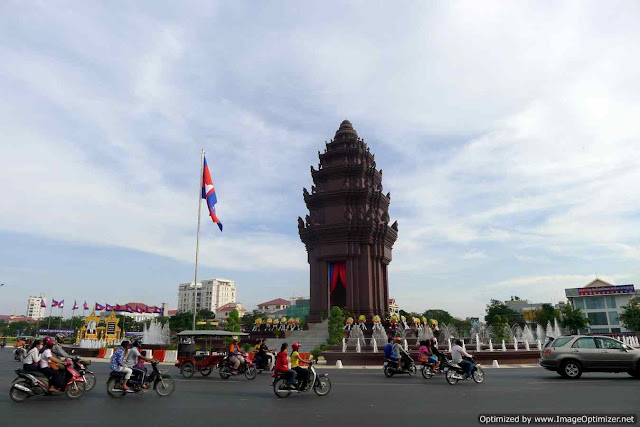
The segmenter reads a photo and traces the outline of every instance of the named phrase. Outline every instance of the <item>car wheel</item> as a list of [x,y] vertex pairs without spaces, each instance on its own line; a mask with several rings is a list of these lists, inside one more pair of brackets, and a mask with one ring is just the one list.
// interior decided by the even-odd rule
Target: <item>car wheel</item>
[[638,362],[635,369],[628,371],[628,374],[633,377],[636,378],[640,379],[640,362]]
[[561,374],[564,378],[571,379],[579,379],[582,374],[582,369],[581,365],[577,362],[573,360],[563,362],[561,366]]

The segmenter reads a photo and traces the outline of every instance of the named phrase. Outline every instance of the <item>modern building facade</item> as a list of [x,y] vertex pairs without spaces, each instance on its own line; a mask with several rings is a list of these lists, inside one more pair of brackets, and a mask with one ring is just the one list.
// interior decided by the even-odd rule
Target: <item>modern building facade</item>
[[571,304],[582,311],[584,317],[589,318],[590,322],[588,329],[580,332],[595,333],[612,333],[629,332],[619,321],[618,317],[622,310],[622,307],[628,305],[631,299],[638,294],[633,284],[615,286],[600,279],[596,279],[582,288],[577,288],[565,289],[565,294]]
[[[236,286],[234,281],[226,279],[209,279],[198,283],[195,287],[197,292],[196,299],[196,310],[206,309],[215,312],[221,307],[227,304],[236,302]],[[179,285],[178,300],[178,311],[193,312],[194,306],[194,287],[193,282]]]
[[28,299],[28,304],[27,309],[26,316],[31,318],[37,320],[41,319],[45,317],[46,308],[41,307],[41,300],[47,301],[44,295],[38,296],[30,296]]

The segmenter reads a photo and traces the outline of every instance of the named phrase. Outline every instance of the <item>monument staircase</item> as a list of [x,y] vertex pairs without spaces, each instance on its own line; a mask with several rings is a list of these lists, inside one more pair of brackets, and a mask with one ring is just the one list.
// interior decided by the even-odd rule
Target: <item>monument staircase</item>
[[307,353],[309,352],[319,345],[326,343],[329,336],[328,329],[328,320],[324,320],[322,323],[308,324],[309,329],[305,330],[293,331],[286,338],[272,339],[268,339],[267,343],[269,348],[274,350],[279,351],[282,343],[287,342],[290,347],[293,342],[299,342],[302,347],[301,351]]

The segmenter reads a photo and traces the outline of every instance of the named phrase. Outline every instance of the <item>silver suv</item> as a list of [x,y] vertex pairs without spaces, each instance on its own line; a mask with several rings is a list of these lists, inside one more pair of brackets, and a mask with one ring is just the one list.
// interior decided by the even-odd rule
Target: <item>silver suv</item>
[[565,378],[576,379],[580,377],[583,372],[628,372],[632,377],[640,378],[640,349],[635,349],[613,338],[601,336],[572,335],[574,336],[563,336],[553,339],[549,339],[541,351],[540,365],[546,369],[555,371]]

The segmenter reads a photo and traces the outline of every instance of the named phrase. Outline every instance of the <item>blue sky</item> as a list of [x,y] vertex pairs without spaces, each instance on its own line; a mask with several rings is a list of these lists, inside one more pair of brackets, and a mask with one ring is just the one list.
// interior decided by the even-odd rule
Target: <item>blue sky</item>
[[446,309],[459,316],[481,315],[488,300],[516,295],[538,301],[559,300],[565,287],[582,286],[598,276],[617,284],[638,282],[639,260],[640,105],[638,4],[589,2],[416,2],[399,5],[386,2],[191,2],[176,5],[172,2],[138,2],[134,4],[87,2],[38,3],[4,2],[0,7],[0,130],[2,134],[0,232],[0,313],[25,312],[27,295],[45,292],[49,297],[115,303],[135,301],[176,306],[178,284],[192,280],[200,148],[205,148],[218,194],[218,213],[226,228],[222,234],[206,220],[201,231],[201,278],[224,277],[237,281],[239,300],[249,308],[266,299],[308,294],[306,252],[297,235],[296,218],[305,214],[301,187],[311,187],[309,167],[346,117],[370,146],[384,172],[384,188],[392,193],[391,218],[399,221],[400,231],[390,271],[390,292],[406,310]]

